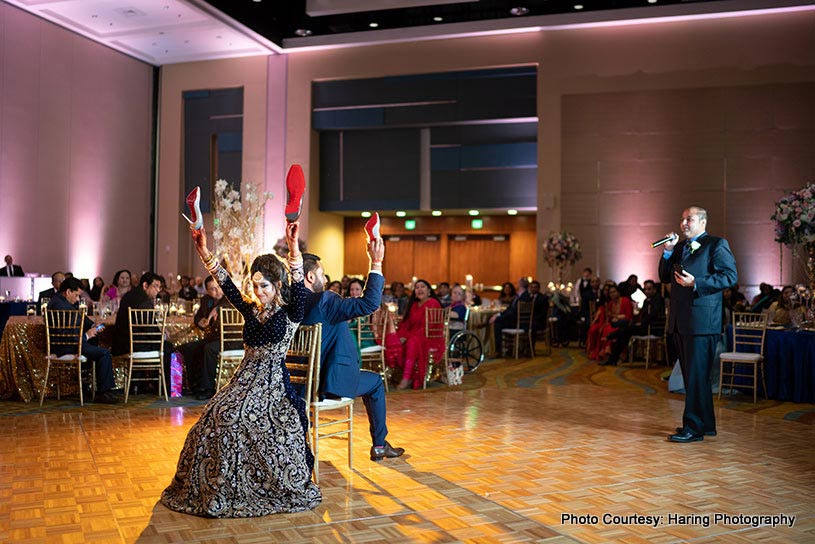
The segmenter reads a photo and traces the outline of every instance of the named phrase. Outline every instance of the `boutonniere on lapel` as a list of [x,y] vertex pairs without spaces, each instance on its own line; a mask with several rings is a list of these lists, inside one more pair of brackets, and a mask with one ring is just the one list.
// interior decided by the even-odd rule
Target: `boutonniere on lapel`
[[690,253],[692,254],[701,247],[701,244],[697,241],[695,240],[690,243]]

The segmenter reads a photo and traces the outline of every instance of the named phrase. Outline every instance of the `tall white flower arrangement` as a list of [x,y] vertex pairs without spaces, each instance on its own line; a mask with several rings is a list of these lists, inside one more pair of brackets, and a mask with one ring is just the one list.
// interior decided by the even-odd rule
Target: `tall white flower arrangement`
[[225,265],[233,279],[245,293],[251,293],[251,278],[250,269],[252,261],[260,251],[256,239],[256,233],[263,217],[265,204],[273,195],[268,192],[259,192],[255,185],[246,181],[241,186],[242,192],[235,190],[232,185],[223,179],[218,179],[215,184],[214,199],[215,228],[213,234],[216,257]]

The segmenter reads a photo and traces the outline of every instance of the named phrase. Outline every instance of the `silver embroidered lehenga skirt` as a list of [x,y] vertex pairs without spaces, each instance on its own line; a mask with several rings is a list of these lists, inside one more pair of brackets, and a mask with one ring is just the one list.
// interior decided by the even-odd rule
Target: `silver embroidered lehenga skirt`
[[226,518],[262,516],[275,513],[304,511],[316,507],[321,501],[321,490],[310,480],[314,460],[306,441],[307,432],[303,400],[295,394],[289,383],[283,360],[288,342],[276,349],[266,346],[255,348],[247,347],[245,357],[232,379],[211,400],[197,423],[190,429],[180,456],[175,477],[162,494],[161,502],[170,509],[199,516]]

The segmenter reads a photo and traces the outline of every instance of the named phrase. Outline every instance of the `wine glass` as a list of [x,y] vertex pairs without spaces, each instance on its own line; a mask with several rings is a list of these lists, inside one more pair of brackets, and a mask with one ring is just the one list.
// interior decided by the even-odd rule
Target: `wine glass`
[[34,304],[28,304],[26,307],[26,316],[30,318],[35,316],[36,314],[36,305]]

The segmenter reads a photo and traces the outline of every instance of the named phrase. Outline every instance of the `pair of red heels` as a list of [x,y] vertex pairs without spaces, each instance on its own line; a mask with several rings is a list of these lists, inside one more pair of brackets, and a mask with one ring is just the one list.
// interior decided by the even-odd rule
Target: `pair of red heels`
[[[303,170],[299,164],[293,164],[286,177],[287,199],[284,213],[287,221],[292,222],[297,221],[301,214],[303,197],[306,185]],[[186,202],[190,210],[191,218],[181,214],[190,224],[193,229],[197,230],[203,227],[203,218],[200,208],[200,189],[197,185],[186,197]],[[370,241],[380,237],[380,222],[379,215],[375,212],[364,226]]]

